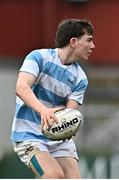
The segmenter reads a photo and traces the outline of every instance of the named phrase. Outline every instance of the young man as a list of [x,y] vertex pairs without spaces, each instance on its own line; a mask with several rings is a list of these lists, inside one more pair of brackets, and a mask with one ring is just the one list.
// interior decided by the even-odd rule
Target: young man
[[83,97],[88,83],[87,78],[79,63],[80,59],[87,60],[91,53],[93,48],[95,47],[92,40],[93,36],[93,27],[90,22],[86,20],[74,19],[68,19],[63,21],[59,24],[58,29],[56,35],[56,48],[52,49],[40,49],[32,51],[25,59],[23,64],[20,70],[18,78],[16,85],[16,110],[12,128],[11,137],[13,142],[14,150],[19,156],[22,162],[23,162],[33,171],[35,175],[46,179],[50,178],[54,179],[65,178],[80,178],[80,174],[78,164],[77,162],[78,158],[73,140],[72,139],[64,141],[52,141],[47,139],[42,133],[43,126],[45,125],[46,128],[50,127],[56,120],[54,113],[65,108],[79,109],[79,105],[81,105],[83,101]]

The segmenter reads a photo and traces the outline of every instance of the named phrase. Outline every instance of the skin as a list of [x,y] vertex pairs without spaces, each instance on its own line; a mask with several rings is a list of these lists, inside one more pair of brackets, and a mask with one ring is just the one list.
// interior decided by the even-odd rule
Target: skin
[[[52,108],[48,108],[41,103],[37,98],[33,92],[31,88],[33,84],[34,84],[36,80],[35,76],[24,72],[20,72],[18,76],[18,79],[16,85],[16,95],[20,97],[25,103],[26,104],[41,115],[41,129],[45,125],[46,128],[52,126],[54,122],[58,122],[54,114],[57,111],[64,109],[64,107]],[[54,179],[53,178],[57,179],[62,178],[68,178],[68,179],[72,178],[76,179],[76,178],[80,179],[80,173],[78,165],[77,160],[71,157],[68,157],[54,158],[47,152],[41,152],[36,155],[37,159],[44,172],[44,174],[41,178],[47,179],[50,178]],[[92,40],[93,39],[92,35],[86,34],[85,34],[80,38],[74,38],[76,37],[71,38],[69,43],[66,47],[62,48],[58,48],[58,52],[61,63],[67,65],[72,63],[77,60],[79,61],[80,59],[87,60],[92,52],[93,48],[95,48],[95,46]],[[72,100],[68,100],[66,107],[69,108],[75,109],[79,109],[79,105],[76,101]],[[33,172],[37,175],[38,175],[31,163],[30,166]]]
[[70,64],[77,60],[77,61],[84,60],[88,60],[89,56],[91,55],[92,51],[95,47],[94,43],[93,42],[93,36],[88,34],[84,34],[81,38],[75,38],[75,37],[70,39],[70,42],[68,46],[67,44],[67,46],[63,48],[59,48],[58,50],[60,59],[61,59],[62,64]]

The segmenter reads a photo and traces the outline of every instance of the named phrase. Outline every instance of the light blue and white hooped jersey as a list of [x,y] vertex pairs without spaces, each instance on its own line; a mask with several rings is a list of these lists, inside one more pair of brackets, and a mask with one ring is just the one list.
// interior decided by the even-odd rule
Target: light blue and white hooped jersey
[[[72,99],[76,101],[80,104],[84,103],[83,102],[84,93],[88,84],[88,81],[86,76],[84,72],[80,66],[78,62],[76,62],[70,65],[63,65],[60,60],[58,56],[58,52],[57,48],[55,49],[45,49],[35,50],[30,53],[26,57],[20,70],[21,71],[29,73],[34,75],[35,76],[37,80],[35,84],[33,85],[32,89],[34,92],[36,96],[45,106],[49,107],[53,107],[65,105],[68,99]],[[29,107],[26,106],[22,100],[18,97],[16,97],[16,109],[13,124],[12,126],[11,139],[14,142],[19,142],[27,140],[29,141],[32,140],[38,141],[41,139],[45,141],[49,141],[40,131],[39,127],[41,122],[40,115]]]

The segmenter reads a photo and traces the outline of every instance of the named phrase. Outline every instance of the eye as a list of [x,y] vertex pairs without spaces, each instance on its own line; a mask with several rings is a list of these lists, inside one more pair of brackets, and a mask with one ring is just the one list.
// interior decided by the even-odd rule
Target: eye
[[88,38],[88,42],[91,42],[92,40],[92,38]]

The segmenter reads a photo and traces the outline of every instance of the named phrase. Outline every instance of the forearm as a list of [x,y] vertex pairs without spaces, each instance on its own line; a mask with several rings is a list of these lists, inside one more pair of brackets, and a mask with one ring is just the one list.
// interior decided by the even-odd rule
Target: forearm
[[20,86],[22,87],[17,87],[16,90],[16,95],[20,97],[20,100],[21,98],[23,102],[28,106],[34,110],[39,113],[41,112],[44,107],[45,110],[45,107],[37,98],[30,87],[28,86]]
[[69,99],[66,104],[66,108],[76,109],[79,110],[79,105],[75,100]]

